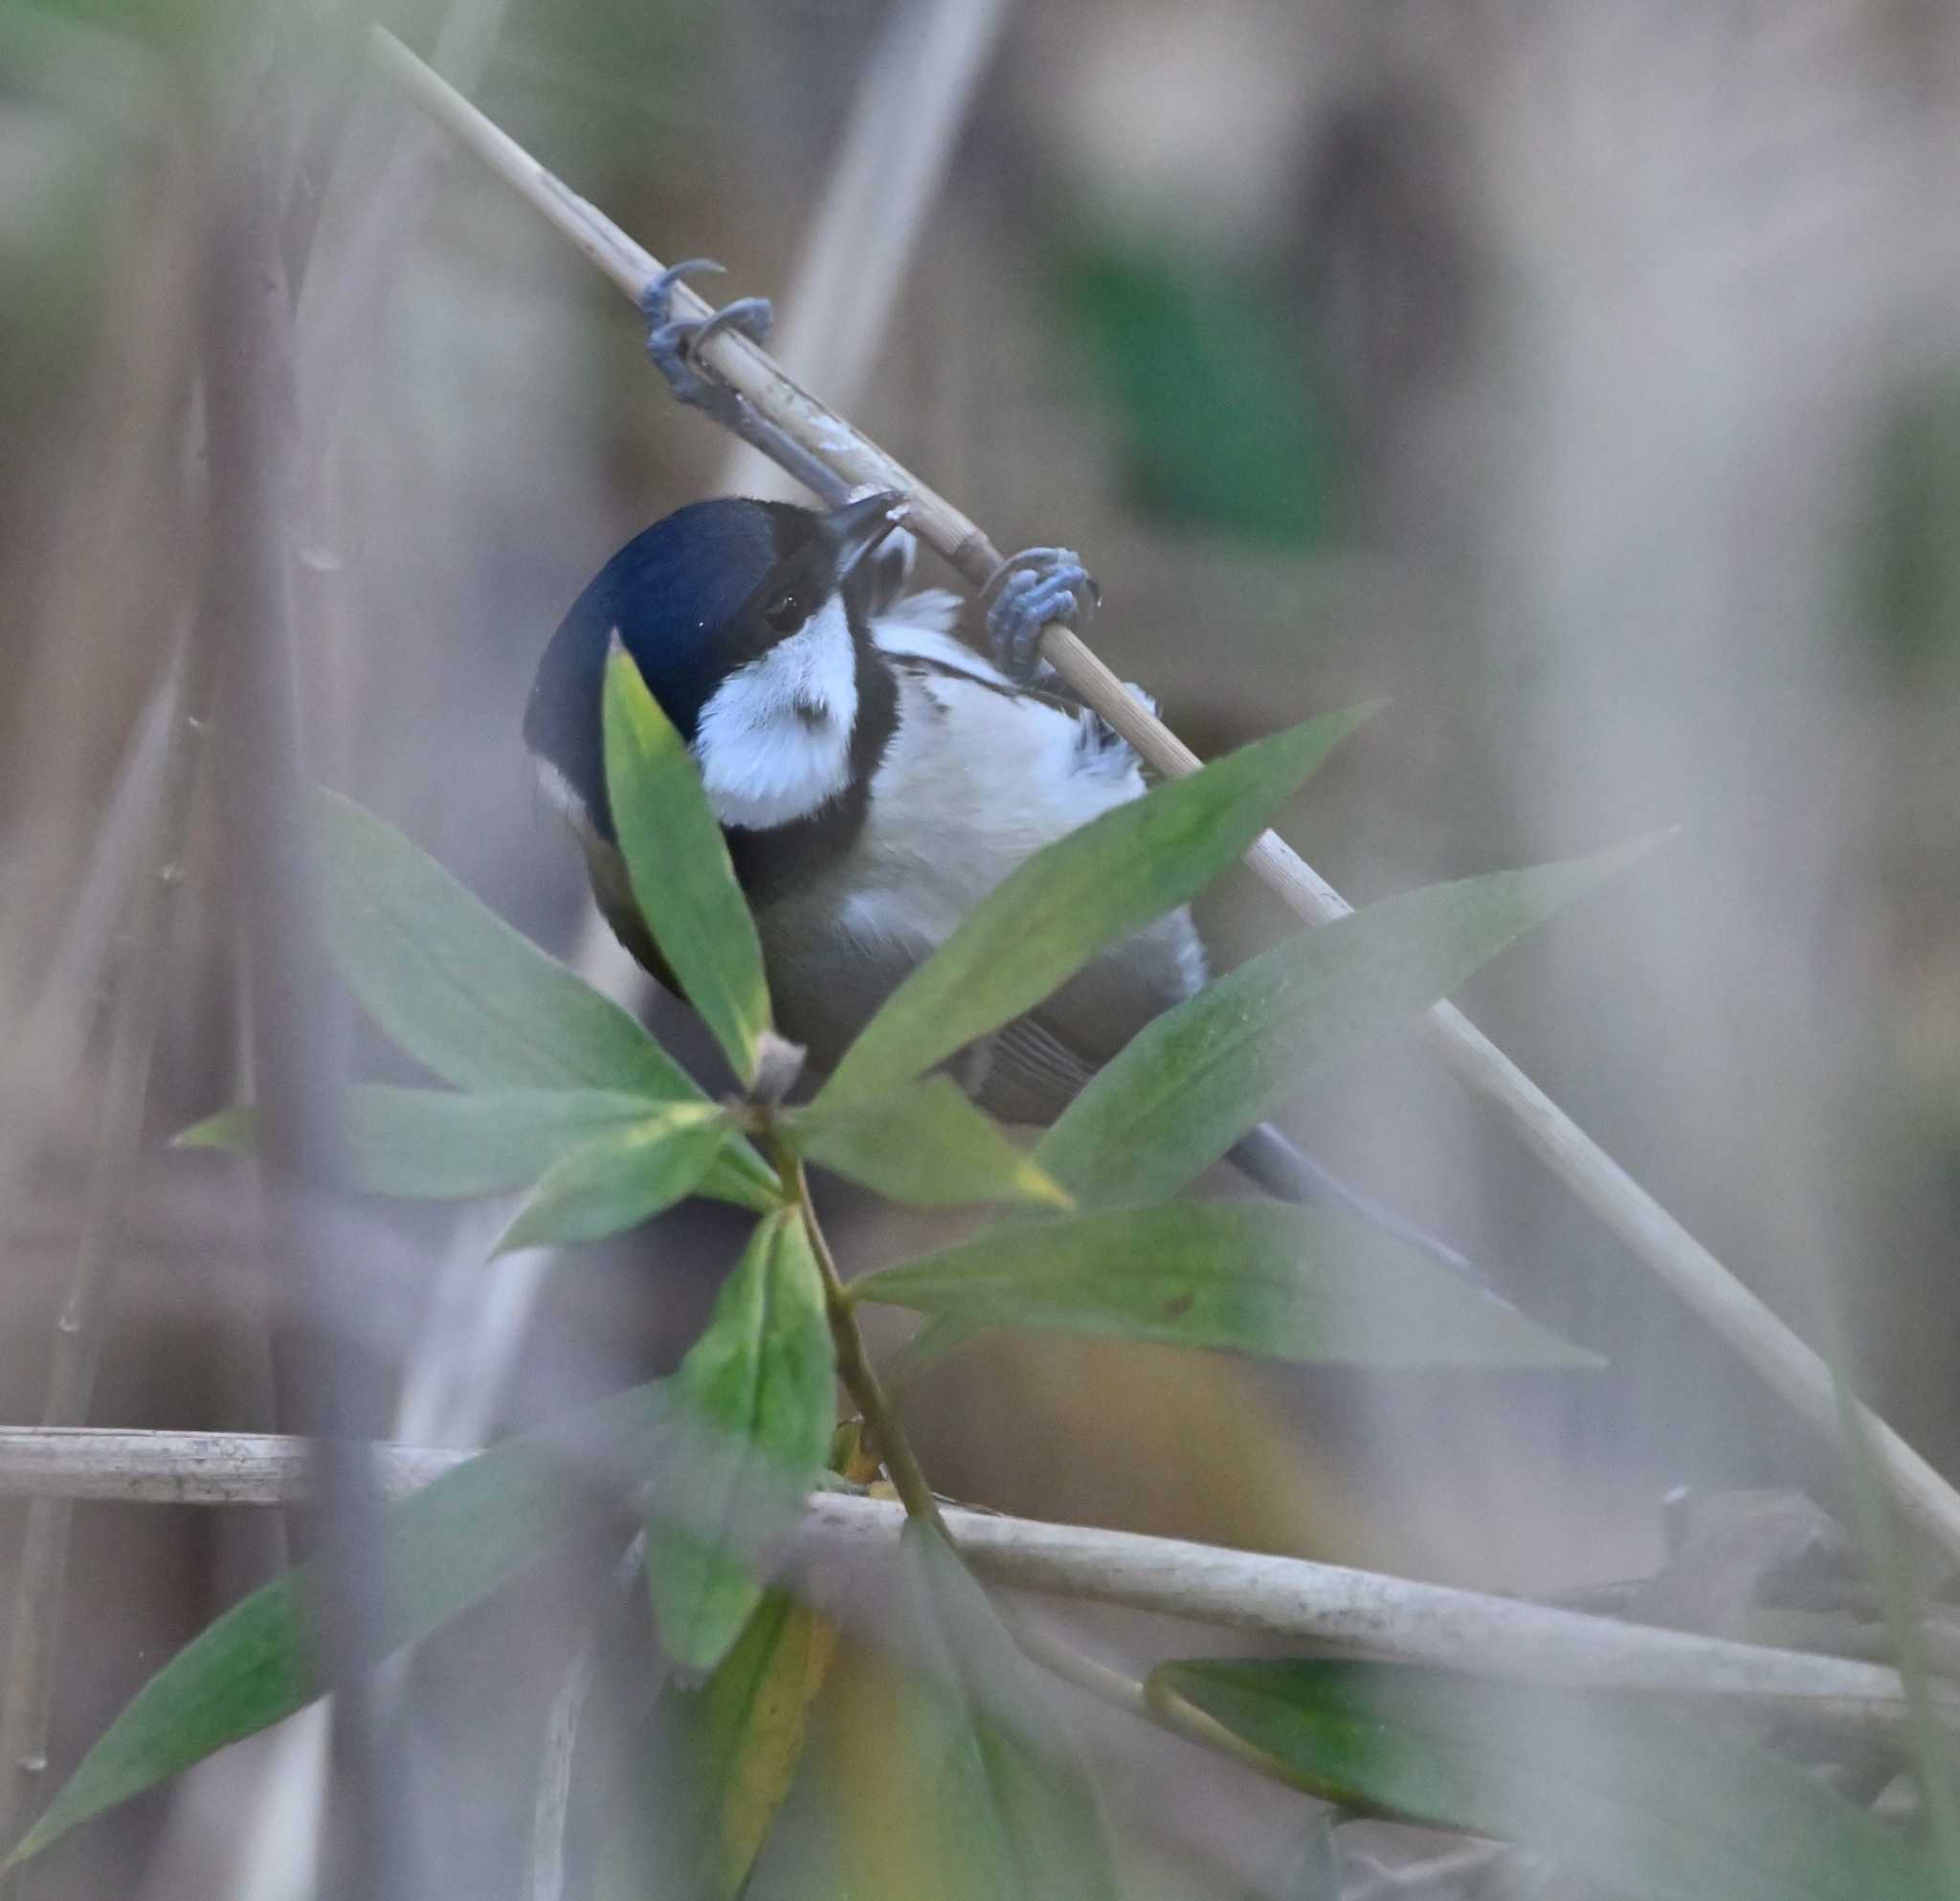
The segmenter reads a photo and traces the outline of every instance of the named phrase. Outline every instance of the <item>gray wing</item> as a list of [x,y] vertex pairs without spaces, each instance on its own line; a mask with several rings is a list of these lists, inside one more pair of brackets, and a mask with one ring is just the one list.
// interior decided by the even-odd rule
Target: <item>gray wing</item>
[[1035,1010],[1008,1024],[963,1056],[955,1073],[977,1102],[1003,1120],[1042,1124],[1055,1121],[1094,1074],[1155,1017],[1196,992],[1207,978],[1204,952],[1188,910],[1179,908],[1085,967]]
[[[1198,988],[1204,980],[1203,954],[1188,913],[1180,909],[1122,948],[1094,961],[1042,1005],[957,1054],[946,1066],[979,1106],[1005,1122],[1044,1126],[1056,1120],[1101,1067],[1147,1021]],[[790,906],[760,917],[778,1020],[787,1035],[808,1044],[818,1072],[833,1066],[857,1031],[932,946],[853,938],[836,929],[835,911],[825,906],[798,919]],[[1234,1147],[1227,1158],[1258,1186],[1281,1199],[1347,1209],[1422,1250],[1442,1264],[1480,1279],[1459,1252],[1322,1168],[1269,1124],[1260,1124]]]
[[1094,1074],[1094,1067],[1034,1017],[1024,1016],[965,1052],[951,1064],[953,1074],[973,1099],[1000,1120],[1043,1126],[1056,1120]]

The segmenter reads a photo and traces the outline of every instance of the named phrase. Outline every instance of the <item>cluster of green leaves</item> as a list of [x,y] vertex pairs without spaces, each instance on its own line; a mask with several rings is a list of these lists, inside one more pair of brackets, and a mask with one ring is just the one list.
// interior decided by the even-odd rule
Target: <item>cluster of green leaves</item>
[[[758,1217],[705,1330],[672,1379],[614,1398],[551,1437],[498,1446],[390,1510],[384,1653],[414,1641],[483,1597],[567,1529],[576,1492],[560,1483],[564,1443],[609,1443],[630,1471],[662,1475],[648,1519],[648,1580],[662,1646],[691,1683],[710,1781],[712,1888],[739,1890],[792,1775],[832,1638],[769,1582],[760,1558],[822,1475],[835,1423],[835,1331],[858,1301],[910,1308],[939,1328],[1034,1327],[1277,1356],[1386,1365],[1576,1366],[1588,1356],[1392,1238],[1334,1215],[1266,1204],[1169,1200],[1321,1066],[1346,1060],[1406,1023],[1512,939],[1619,867],[1627,853],[1435,886],[1287,940],[1160,1018],[1097,1078],[1030,1154],[939,1072],[948,1058],[1039,1003],[1093,958],[1187,900],[1238,856],[1358,717],[1328,717],[1256,744],[1109,813],[1022,865],[895,994],[806,1107],[780,1109],[753,1097],[776,1039],[758,937],[682,741],[616,648],[605,680],[605,761],[621,850],[651,933],[750,1097],[713,1103],[634,1019],[512,930],[387,824],[344,800],[322,796],[320,832],[335,958],[359,1002],[443,1087],[350,1089],[345,1109],[351,1169],[366,1189],[411,1197],[526,1194],[502,1248],[588,1241],[623,1232],[690,1193],[720,1197]],[[901,1597],[924,1686],[908,1720],[958,1816],[959,1862],[978,1893],[1115,1892],[1086,1783],[1058,1733],[1003,1719],[1000,1689],[1030,1669],[952,1552],[923,1525],[907,1535]],[[190,1644],[136,1697],[14,1853],[33,1854],[79,1822],[323,1693],[301,1570],[255,1593]],[[842,1285],[830,1278],[802,1178],[809,1163],[916,1206],[1011,1203],[1009,1216],[956,1246]],[[1372,1802],[1466,1826],[1517,1825],[1511,1810],[1413,1794],[1356,1745],[1340,1775],[1320,1762],[1300,1774]],[[1232,1705],[1197,1666],[1172,1689],[1282,1759],[1266,1706]],[[249,1149],[253,1113],[243,1107],[189,1130],[189,1144]]]

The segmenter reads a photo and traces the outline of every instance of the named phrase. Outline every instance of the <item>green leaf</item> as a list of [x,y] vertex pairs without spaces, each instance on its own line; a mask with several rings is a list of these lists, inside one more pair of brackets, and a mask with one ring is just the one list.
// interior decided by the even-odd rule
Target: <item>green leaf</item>
[[968,1323],[1120,1336],[1179,1346],[1228,1349],[1301,1362],[1331,1361],[1380,1366],[1576,1367],[1600,1363],[1392,1236],[1348,1216],[1266,1202],[1192,1202],[1005,1225],[923,1259],[860,1277],[851,1285],[853,1299],[894,1304]]
[[1410,1022],[1525,931],[1629,864],[1650,846],[1645,840],[1595,857],[1445,883],[1378,902],[1346,918],[1291,937],[1153,1020],[1089,1083],[1036,1148],[1036,1156],[1082,1205],[1108,1206],[1161,1199],[1176,1192],[1301,1090],[1307,1070],[1350,1059]]
[[444,1080],[465,1089],[590,1087],[673,1100],[700,1099],[702,1093],[632,1016],[507,925],[396,829],[357,804],[323,792],[317,805],[327,921],[337,968],[363,1007],[400,1046]]
[[770,1020],[760,942],[721,831],[686,746],[648,689],[614,633],[603,691],[607,790],[635,901],[660,952],[744,1083],[754,1082],[761,1037]]
[[703,1802],[701,1834],[706,1879],[712,1892],[731,1898],[741,1892],[803,1757],[811,1706],[830,1668],[837,1640],[836,1626],[778,1590],[767,1595],[735,1645],[701,1690],[690,1695],[694,1754]]
[[[417,1641],[480,1600],[590,1512],[590,1487],[568,1481],[568,1452],[596,1444],[624,1471],[645,1468],[663,1412],[664,1385],[657,1383],[618,1395],[548,1431],[498,1445],[384,1509],[380,1558],[387,1567],[375,1660]],[[132,1699],[12,1853],[8,1867],[40,1851],[79,1823],[301,1708],[330,1689],[315,1659],[313,1606],[319,1587],[315,1567],[306,1565],[252,1593],[194,1638]]]
[[754,1555],[794,1513],[824,1463],[835,1417],[835,1362],[821,1277],[799,1209],[789,1208],[764,1218],[720,1294],[709,1326],[686,1356],[671,1384],[684,1423],[702,1429],[701,1452],[657,1502],[649,1530],[649,1581],[664,1648],[682,1670],[708,1672],[726,1655],[763,1597]]
[[847,1176],[902,1204],[928,1208],[956,1207],[983,1201],[1017,1201],[1067,1207],[1070,1199],[948,1077],[938,1074],[868,1106],[818,1107],[788,1112],[783,1125],[795,1148],[809,1159]]
[[[528,1187],[558,1161],[594,1138],[643,1121],[665,1106],[645,1097],[595,1090],[502,1089],[473,1094],[366,1085],[348,1087],[342,1097],[342,1128],[353,1184],[366,1192],[414,1198],[460,1198],[510,1192]],[[256,1109],[242,1104],[194,1126],[176,1137],[174,1146],[218,1148],[240,1153],[255,1152],[257,1134]]]
[[[633,1017],[506,924],[395,828],[353,802],[323,790],[314,799],[325,921],[336,967],[364,1010],[409,1054],[444,1081],[467,1090],[590,1088],[638,1095],[660,1101],[704,1101],[703,1093]],[[746,1139],[732,1142],[708,1192],[758,1208],[772,1204],[774,1176]]]
[[731,1133],[724,1112],[709,1104],[668,1104],[620,1129],[587,1141],[550,1167],[493,1251],[499,1255],[531,1247],[599,1241],[633,1227],[699,1189]]
[[904,1657],[915,1665],[902,1706],[908,1756],[918,1764],[918,1784],[934,1796],[927,1814],[913,1818],[931,1837],[923,1861],[943,1882],[950,1901],[1115,1901],[1118,1888],[1091,1785],[1068,1736],[1048,1709],[1045,1681],[1018,1647],[977,1582],[936,1532],[916,1520],[907,1522],[902,1538],[898,1612]]
[[1276,808],[1304,781],[1332,748],[1374,711],[1365,707],[1320,718],[1244,748],[1097,817],[1027,860],[970,912],[945,944],[902,983],[841,1060],[818,1100],[828,1107],[866,1099],[913,1079],[978,1038],[1034,1007],[1101,952],[1187,900],[1252,845]]
[[1900,1840],[1810,1775],[1726,1731],[1719,1719],[1622,1699],[1476,1682],[1435,1671],[1362,1664],[1236,1661],[1169,1664],[1152,1673],[1151,1689],[1175,1693],[1286,1765],[1316,1794],[1390,1810],[1436,1825],[1523,1841],[1637,1901],[1931,1901],[1936,1891],[1928,1867]]

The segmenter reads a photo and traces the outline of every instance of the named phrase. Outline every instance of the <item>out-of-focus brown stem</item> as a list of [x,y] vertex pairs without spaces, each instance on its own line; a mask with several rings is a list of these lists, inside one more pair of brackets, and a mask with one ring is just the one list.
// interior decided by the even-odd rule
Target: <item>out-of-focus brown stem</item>
[[[175,862],[182,849],[197,771],[196,710],[210,705],[213,644],[202,627],[192,638],[186,686],[145,848],[141,852],[116,991],[112,1044],[75,1270],[58,1313],[42,1418],[45,1426],[72,1427],[85,1424],[112,1316],[131,1187],[137,1171],[153,1057],[163,1012],[165,977],[178,880]],[[23,1530],[0,1712],[0,1841],[11,1842],[37,1807],[46,1769],[49,1724],[73,1511],[72,1501],[49,1498],[32,1502]],[[167,681],[160,690],[174,698],[177,683]]]
[[255,109],[215,166],[215,220],[207,286],[207,406],[213,525],[207,601],[222,669],[219,791],[247,910],[254,1062],[267,1191],[278,1211],[270,1235],[280,1314],[275,1334],[281,1404],[312,1441],[318,1468],[319,1633],[329,1674],[339,1683],[332,1739],[342,1799],[328,1815],[320,1889],[324,1896],[393,1901],[412,1892],[402,1783],[385,1765],[364,1676],[380,1624],[379,1500],[349,1397],[351,1366],[338,1340],[334,1186],[339,1179],[333,1039],[323,1035],[329,980],[315,907],[308,830],[303,822],[285,506],[291,492],[292,306],[280,260],[275,128]]

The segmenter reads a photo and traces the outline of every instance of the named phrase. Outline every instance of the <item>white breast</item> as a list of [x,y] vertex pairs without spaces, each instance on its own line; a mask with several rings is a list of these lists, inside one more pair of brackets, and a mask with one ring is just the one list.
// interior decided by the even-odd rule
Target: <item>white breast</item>
[[[873,638],[894,660],[899,688],[898,726],[874,777],[864,826],[841,859],[758,915],[780,1023],[827,1065],[902,978],[954,930],[975,904],[1036,851],[1145,790],[1136,757],[1092,717],[1012,688],[1003,675],[943,631],[943,616],[957,604],[916,595],[872,624]],[[1053,1002],[1053,1030],[1093,1068],[1161,1009],[1204,982],[1204,955],[1187,911],[1178,909],[1091,964]]]
[[[1035,851],[1145,789],[1136,761],[1126,749],[1099,751],[1092,728],[1075,712],[1012,690],[1009,682],[970,649],[917,620],[880,620],[873,637],[900,662],[899,727],[873,781],[869,821],[856,858],[858,884],[847,922],[854,932],[875,932],[885,915],[913,934],[923,926],[935,941],[949,932],[975,902]],[[902,662],[912,654],[957,672],[907,670]]]
[[715,815],[724,824],[766,830],[806,816],[844,791],[849,783],[852,728],[857,715],[856,655],[842,603],[834,597],[813,614],[805,628],[724,678],[700,715],[693,749]]

